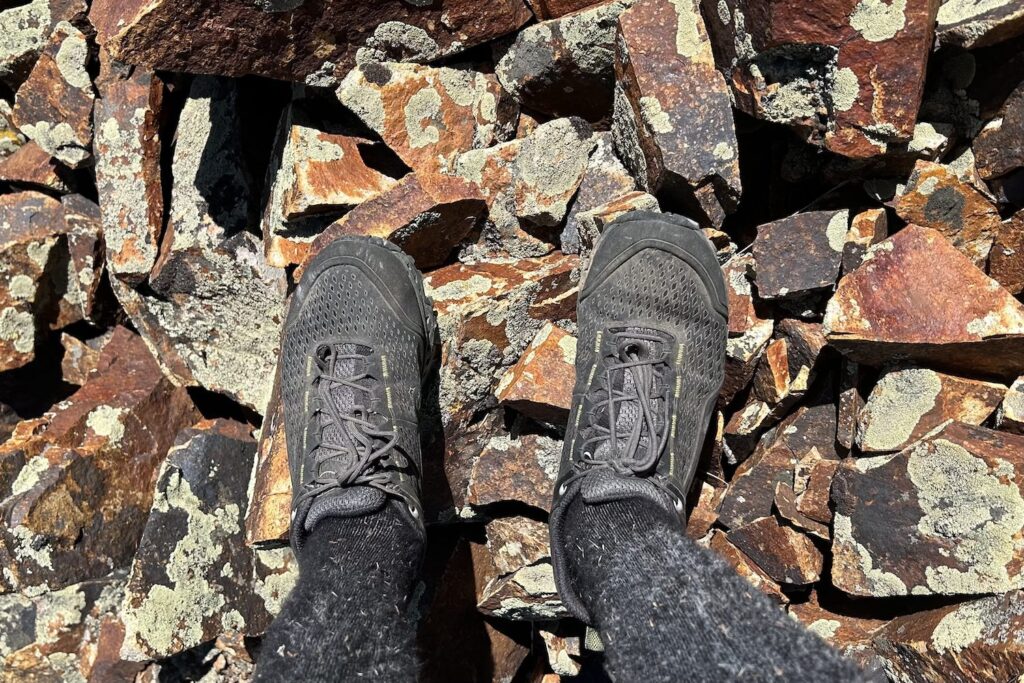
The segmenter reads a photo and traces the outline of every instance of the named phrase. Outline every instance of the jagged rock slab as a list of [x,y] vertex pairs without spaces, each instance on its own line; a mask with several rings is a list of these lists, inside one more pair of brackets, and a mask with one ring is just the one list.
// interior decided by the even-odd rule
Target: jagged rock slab
[[716,529],[711,532],[711,536],[707,547],[718,555],[749,583],[777,603],[784,604],[789,603],[789,598],[782,592],[781,587],[747,556],[729,541],[727,534],[720,530]]
[[20,147],[26,143],[26,139],[14,125],[11,120],[13,117],[10,104],[5,100],[0,100],[0,159],[7,157],[17,151]]
[[787,484],[780,483],[775,486],[774,507],[776,513],[779,518],[801,532],[809,534],[824,540],[830,540],[831,534],[828,525],[806,516],[800,511],[794,487]]
[[104,349],[97,369],[77,392],[56,406],[54,411],[26,437],[9,441],[0,451],[1,490],[10,494],[5,501],[7,526],[0,533],[0,553],[7,568],[0,586],[9,591],[44,585],[55,589],[128,566],[135,551],[152,499],[152,477],[177,431],[197,418],[194,406],[184,390],[173,386],[164,376],[138,336],[118,327]]
[[0,10],[0,33],[4,38],[0,45],[0,81],[15,89],[28,74],[57,24],[84,15],[88,7],[84,0],[32,0],[26,3],[6,3]]
[[817,211],[798,214],[759,227],[753,250],[755,260],[757,290],[760,297],[767,299],[802,296],[832,287],[838,277],[845,245],[849,219],[848,210],[837,211]]
[[719,511],[719,522],[727,528],[735,530],[771,514],[774,501],[775,486],[780,483],[793,486],[793,471],[800,458],[786,448],[770,448],[755,452],[753,456],[742,463],[735,473],[723,498]]
[[611,132],[600,132],[595,134],[596,142],[577,192],[566,218],[566,226],[562,233],[560,240],[561,250],[565,253],[579,254],[581,249],[580,232],[576,216],[581,213],[589,211],[604,204],[608,198],[627,194],[635,189],[636,182],[615,154]]
[[753,254],[738,254],[722,266],[727,290],[729,314],[728,330],[730,338],[743,336],[755,326],[763,322],[766,318],[758,315],[757,306],[752,288],[754,281],[753,271],[755,264]]
[[845,449],[849,451],[855,443],[859,416],[866,402],[867,390],[863,385],[862,371],[860,365],[854,361],[844,358],[840,362],[839,375],[839,396],[837,408],[837,441]]
[[547,524],[524,517],[502,517],[489,521],[486,526],[487,548],[496,569],[500,575],[507,575],[515,572],[522,568],[550,559],[549,536]]
[[1024,370],[1024,307],[994,281],[986,276],[938,232],[916,226],[910,226],[872,248],[865,263],[842,279],[826,310],[824,329],[830,344],[856,361],[875,366],[892,360],[911,360],[941,368],[1014,377]]
[[[257,75],[321,86],[334,86],[357,61],[429,61],[454,54],[516,30],[530,19],[530,12],[521,0],[498,0],[483,7],[463,0],[445,0],[428,5],[391,0],[354,3],[336,0],[302,3],[281,11],[264,12],[257,3],[229,0],[174,2],[167,0],[100,0],[91,6],[90,17],[101,43],[120,61],[174,71],[231,76]],[[288,46],[287,54],[267,46]]]
[[691,491],[691,497],[694,489],[698,491],[696,502],[688,512],[686,530],[686,535],[692,539],[700,539],[708,534],[718,518],[718,510],[726,489],[722,487],[715,487],[703,480],[697,489],[696,485]]
[[1016,591],[898,617],[875,634],[874,647],[882,659],[885,670],[893,680],[921,681],[938,680],[966,683],[977,680],[1013,680],[1024,667],[1024,648],[1019,637],[1024,617],[1024,592]]
[[815,583],[820,577],[824,562],[823,555],[809,538],[790,527],[781,525],[775,517],[770,516],[757,519],[728,533],[728,539],[777,583],[792,585],[804,585]]
[[66,333],[61,333],[61,343],[64,353],[61,363],[63,381],[71,384],[81,386],[85,384],[91,374],[99,369],[103,358],[102,351],[113,336],[114,329],[101,335],[84,341]]
[[485,586],[476,606],[483,614],[513,621],[552,621],[568,616],[568,612],[562,604],[554,584],[554,577],[551,565],[544,562],[522,568],[510,575],[493,580]]
[[613,125],[616,149],[643,189],[653,193],[662,189],[699,210],[701,222],[717,227],[737,206],[741,191],[737,144],[726,82],[715,67],[712,51],[697,0],[640,0],[620,15],[615,59],[616,79]]
[[852,218],[849,230],[846,235],[842,258],[842,273],[846,274],[857,268],[861,263],[868,248],[888,237],[888,221],[886,211],[883,207],[877,209],[869,209],[857,214]]
[[529,505],[547,511],[550,507],[554,482],[557,476],[562,447],[562,441],[538,434],[523,434],[514,439],[505,435],[493,437],[473,463],[468,484],[466,500],[469,505],[477,507],[512,501]]
[[107,262],[111,275],[137,285],[148,276],[156,261],[159,237],[163,228],[164,199],[161,175],[162,142],[159,135],[165,84],[156,74],[144,68],[128,70],[113,63],[105,51],[100,52],[100,74],[95,83],[100,96],[94,110],[96,181],[107,249]]
[[763,434],[776,425],[781,418],[780,414],[773,410],[773,406],[751,394],[742,408],[733,413],[724,426],[723,433],[723,452],[728,463],[733,464],[743,463],[749,459],[754,452]]
[[515,40],[495,66],[495,73],[504,88],[521,104],[535,111],[554,116],[579,116],[593,122],[607,117],[611,111],[614,80],[614,42],[618,17],[622,11],[632,4],[632,0],[613,0],[569,15],[530,26],[518,33]]
[[951,167],[921,160],[916,164],[905,189],[896,202],[896,211],[902,219],[910,223],[937,230],[981,268],[985,265],[994,238],[1000,227],[1000,218],[996,207],[980,192],[958,178]]
[[[987,180],[1004,176],[1024,166],[1024,82],[1021,82],[1007,98],[1000,112],[982,128],[972,144],[978,175]],[[1024,21],[1024,7],[1021,7],[1021,16]]]
[[589,125],[579,118],[562,118],[542,124],[527,137],[488,148],[469,151],[459,157],[454,171],[457,175],[479,187],[489,205],[489,219],[479,246],[484,253],[506,253],[515,257],[538,256],[549,252],[557,239],[557,233],[587,169],[589,156],[596,144]]
[[1024,437],[955,423],[897,455],[855,459],[838,470],[831,490],[834,504],[832,584],[851,594],[873,596],[914,595],[966,595],[1004,592],[1024,586],[1024,542],[1024,501],[1020,471],[1024,465]]
[[414,173],[407,175],[392,188],[361,204],[324,230],[314,241],[309,251],[314,255],[337,237],[344,235],[363,235],[381,237],[392,241],[413,257],[420,270],[434,268],[443,264],[454,250],[480,223],[487,209],[486,203],[476,187],[459,179],[445,176],[429,177]]
[[70,191],[68,170],[35,142],[28,142],[6,157],[0,156],[0,180],[26,189],[50,191],[62,194]]
[[968,49],[974,49],[991,45],[1013,38],[1024,33],[1024,7],[1012,0],[1000,0],[984,3],[973,0],[946,0],[940,8],[937,17],[936,37],[940,45],[953,45]]
[[578,676],[582,668],[579,659],[582,654],[581,636],[563,636],[541,628],[539,632],[544,643],[547,654],[548,663],[555,675],[570,677]]
[[1019,434],[1024,434],[1024,377],[1019,377],[1011,386],[1007,392],[1000,406],[997,416],[997,425],[999,429]]
[[413,170],[427,175],[452,172],[459,153],[484,148],[512,138],[518,108],[493,75],[467,70],[444,67],[439,68],[399,63],[370,63],[353,69],[337,89],[337,98],[381,137],[392,151]]
[[544,20],[555,18],[579,11],[604,2],[604,0],[525,0],[533,12],[539,19]]
[[575,378],[576,338],[552,324],[548,323],[539,331],[516,364],[503,375],[495,391],[498,402],[533,418],[556,424],[564,424],[568,418]]
[[85,197],[76,193],[62,196],[61,202],[67,227],[68,266],[66,292],[62,300],[62,314],[57,323],[61,325],[69,321],[86,320],[97,324],[102,313],[101,292],[102,276],[105,269],[104,256],[104,246],[99,206]]
[[1017,213],[1001,224],[995,241],[989,255],[989,275],[1007,289],[1011,294],[1020,295],[1024,290],[1024,215]]
[[719,400],[719,406],[723,407],[729,403],[748,386],[756,371],[758,362],[773,333],[775,323],[770,318],[757,322],[737,336],[729,336],[726,344],[725,377]]
[[979,426],[995,411],[1006,391],[1005,385],[952,376],[921,368],[909,368],[886,372],[871,393],[859,418],[857,445],[864,452],[898,451],[950,420]]
[[292,496],[291,479],[289,468],[283,406],[280,399],[280,377],[276,376],[274,385],[259,435],[253,485],[245,520],[245,544],[252,546],[267,543],[284,542],[289,539]]
[[865,669],[876,666],[877,657],[873,646],[872,635],[887,623],[883,620],[867,618],[858,613],[850,614],[844,611],[838,612],[823,608],[818,602],[816,593],[812,595],[808,602],[790,605],[787,612],[808,630],[822,638],[845,656],[852,659]]
[[638,211],[659,213],[660,209],[659,202],[654,196],[644,192],[635,190],[619,196],[615,197],[604,203],[588,210],[577,213],[575,217],[581,248],[581,253],[585,255],[590,253],[606,227],[617,218],[627,213]]
[[43,51],[24,84],[18,89],[13,110],[13,120],[21,132],[48,153],[70,167],[77,168],[92,158],[94,90],[89,72],[91,49],[84,33],[66,21],[56,25]]
[[807,466],[806,480],[801,490],[797,491],[797,509],[803,515],[824,525],[828,525],[832,522],[833,514],[829,504],[832,481],[839,464],[836,460],[816,459]]
[[202,424],[179,433],[157,477],[153,504],[128,580],[123,610],[126,632],[121,651],[125,659],[137,661],[166,657],[212,639],[224,631],[245,631],[252,606],[253,555],[243,542],[242,526],[255,447],[243,424],[222,421]]

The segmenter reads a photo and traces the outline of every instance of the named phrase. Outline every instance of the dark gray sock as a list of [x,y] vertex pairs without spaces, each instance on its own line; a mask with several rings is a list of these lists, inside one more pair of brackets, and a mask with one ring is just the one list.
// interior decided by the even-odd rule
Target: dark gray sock
[[406,601],[417,579],[423,550],[422,540],[388,507],[379,513],[359,518],[327,518],[317,524],[306,540],[299,557],[300,574],[298,582],[264,638],[254,680],[264,683],[282,683],[368,680],[388,683],[416,681],[418,668],[415,651],[416,622],[406,611]]
[[768,681],[807,682],[872,680],[816,636],[808,632],[735,573],[723,560],[685,537],[677,521],[658,506],[641,499],[591,505],[577,498],[566,514],[567,557],[575,585],[603,638],[608,671],[618,681]]

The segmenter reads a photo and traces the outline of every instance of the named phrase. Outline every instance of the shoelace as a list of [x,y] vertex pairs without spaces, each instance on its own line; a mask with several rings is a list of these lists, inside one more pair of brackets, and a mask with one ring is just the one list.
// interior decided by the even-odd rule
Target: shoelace
[[[365,356],[355,353],[344,353],[331,344],[316,349],[317,374],[312,378],[320,402],[313,419],[323,416],[320,427],[321,440],[313,456],[313,465],[317,473],[300,495],[300,499],[312,498],[332,489],[359,485],[372,487],[391,495],[400,495],[390,480],[389,473],[377,469],[382,460],[395,450],[398,436],[396,431],[370,421],[371,413],[358,397],[363,397],[364,404],[369,402],[371,390],[367,383],[372,377],[366,372],[350,374],[339,371],[339,365],[350,360],[356,367],[365,361]],[[351,390],[354,399],[350,411],[339,410],[334,394],[339,390]],[[338,463],[334,467],[324,470],[322,466],[331,461]],[[350,438],[348,443],[338,435],[343,431]]]

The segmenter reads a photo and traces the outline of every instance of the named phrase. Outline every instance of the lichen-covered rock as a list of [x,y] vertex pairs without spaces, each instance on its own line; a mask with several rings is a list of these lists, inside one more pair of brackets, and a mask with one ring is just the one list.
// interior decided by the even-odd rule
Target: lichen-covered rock
[[510,574],[524,567],[550,559],[549,536],[547,524],[525,517],[501,517],[489,521],[486,526],[486,546],[496,569],[500,575]]
[[469,70],[444,67],[439,68],[399,63],[370,63],[353,69],[337,89],[337,98],[371,129],[414,171],[429,175],[453,172],[457,156],[464,152],[489,147],[512,137],[518,108],[494,76]]
[[566,226],[560,238],[561,250],[565,253],[579,254],[581,249],[580,231],[576,217],[580,213],[589,211],[602,205],[611,197],[623,195],[633,191],[636,185],[635,181],[615,154],[611,132],[595,133],[596,144],[587,164],[581,183],[569,209],[566,219]]
[[588,254],[596,244],[598,239],[608,224],[624,214],[636,211],[660,213],[660,207],[658,201],[654,196],[644,192],[634,190],[620,196],[615,197],[604,203],[588,210],[577,213],[575,217],[581,248],[581,253]]
[[832,583],[850,594],[872,596],[917,595],[967,595],[1004,592],[1024,586],[1024,500],[1020,473],[1024,464],[1024,437],[956,423],[898,454],[854,459],[838,469],[831,489],[834,506]]
[[737,144],[726,82],[715,67],[712,51],[697,0],[640,0],[620,15],[615,58],[616,78],[613,123],[616,150],[637,179],[641,188],[653,193],[662,190],[701,210],[701,222],[717,227],[737,206],[741,190]]
[[82,195],[70,194],[62,197],[61,201],[67,230],[68,266],[66,280],[66,292],[62,299],[62,313],[56,324],[63,325],[73,321],[83,320],[98,322],[101,315],[103,293],[100,288],[105,267],[101,220],[99,206]]
[[[1007,98],[1000,112],[982,128],[972,145],[978,173],[984,179],[1000,178],[1024,166],[1024,82],[1021,82]],[[1024,6],[1020,10],[1023,23],[1024,21]]]
[[13,110],[13,120],[22,133],[59,161],[73,168],[81,166],[92,157],[94,91],[89,70],[91,58],[91,50],[85,34],[64,20],[56,25],[43,51],[25,83],[18,89]]
[[1019,434],[1024,434],[1024,377],[1019,377],[1011,386],[1006,393],[1000,406],[997,416],[997,425],[999,429]]
[[524,504],[547,511],[550,507],[553,486],[557,476],[562,447],[562,441],[540,434],[522,434],[517,439],[502,435],[491,439],[473,463],[468,484],[466,500],[471,506],[478,507],[511,501]]
[[62,377],[66,383],[80,386],[84,385],[92,373],[101,368],[102,351],[113,336],[113,329],[99,336],[84,341],[66,333],[61,333],[61,344],[64,351],[61,363]]
[[516,364],[503,375],[495,391],[498,402],[536,419],[557,424],[564,424],[568,418],[575,378],[576,338],[552,324],[548,323],[539,331]]
[[885,239],[888,235],[888,220],[885,208],[867,209],[857,214],[852,218],[849,230],[846,235],[842,258],[842,273],[846,274],[857,268],[861,263],[869,247]]
[[5,3],[0,10],[0,53],[0,81],[15,89],[28,74],[57,24],[84,15],[89,6],[84,0],[32,0],[22,3]]
[[274,543],[285,542],[289,539],[292,496],[291,481],[288,458],[283,407],[280,400],[280,379],[278,375],[275,382],[259,434],[253,478],[252,490],[246,511],[245,526],[245,543],[251,546]]
[[988,257],[995,235],[999,232],[1000,218],[996,207],[980,192],[958,178],[950,166],[922,161],[917,163],[905,189],[898,199],[896,209],[900,217],[907,222],[936,230],[946,237],[978,266],[983,267]]
[[989,255],[989,275],[1007,289],[1011,294],[1020,295],[1024,290],[1024,214],[1018,213],[1001,224],[991,251]]
[[17,129],[12,122],[13,115],[10,104],[5,100],[0,100],[0,159],[10,156],[26,143],[26,138]]
[[952,376],[922,368],[907,368],[888,372],[881,378],[870,395],[859,417],[857,444],[862,451],[869,452],[900,451],[939,426],[951,420],[979,426],[995,411],[1007,390],[1004,385]]
[[266,609],[253,591],[253,553],[244,545],[242,527],[255,446],[242,424],[221,421],[200,424],[179,433],[157,477],[153,504],[128,580],[123,610],[126,632],[121,650],[123,658],[136,661],[166,657],[211,639],[223,631],[246,631],[253,609]]
[[991,45],[1004,41],[1024,33],[1024,7],[1012,0],[995,0],[988,2],[977,2],[977,0],[945,0],[939,10],[937,17],[936,37],[940,45],[953,45],[968,49],[974,49]]
[[[100,0],[93,3],[89,14],[101,42],[118,61],[174,71],[232,76],[256,75],[319,86],[335,86],[356,62],[385,61],[429,61],[454,54],[516,30],[532,17],[523,0],[497,0],[484,6],[464,0],[445,0],[431,4],[396,1],[339,1],[291,3],[280,11],[265,12],[260,3],[228,0],[182,2],[166,0]],[[289,46],[287,54],[282,56],[279,46]]]
[[513,43],[495,66],[495,73],[504,88],[523,105],[552,116],[579,116],[591,121],[607,118],[611,111],[614,80],[614,42],[618,16],[633,0],[613,0],[582,11],[527,27],[519,33]]
[[794,585],[805,585],[813,583],[819,579],[823,566],[823,555],[809,538],[790,527],[781,525],[775,517],[767,516],[755,520],[726,534],[729,540],[776,582]]
[[911,360],[941,368],[1016,377],[1024,368],[1024,306],[983,273],[938,232],[917,226],[908,226],[892,237],[872,247],[864,264],[842,279],[827,308],[823,327],[830,344],[855,360],[872,366],[892,360]]
[[845,656],[854,660],[863,668],[876,667],[877,658],[872,641],[872,635],[887,622],[883,620],[867,618],[854,608],[849,610],[835,611],[822,607],[817,598],[817,594],[812,594],[810,601],[789,605],[788,613],[809,631],[817,635],[838,650]]
[[725,378],[719,400],[719,407],[729,404],[744,389],[748,386],[756,371],[758,362],[773,333],[774,322],[770,319],[756,321],[739,335],[728,337],[726,345]]
[[0,181],[11,183],[17,187],[28,189],[56,192],[62,194],[69,191],[70,172],[35,142],[28,142],[5,157],[0,153]]
[[759,296],[766,299],[804,296],[832,287],[838,277],[847,235],[849,219],[848,210],[816,211],[798,214],[759,227],[753,250],[756,266],[756,283]]
[[526,0],[533,12],[539,19],[544,20],[552,19],[585,9],[603,2],[606,0]]
[[486,615],[514,621],[554,621],[568,616],[568,612],[562,604],[554,583],[553,569],[549,563],[543,562],[522,568],[508,576],[497,578],[487,584],[478,600],[477,608]]

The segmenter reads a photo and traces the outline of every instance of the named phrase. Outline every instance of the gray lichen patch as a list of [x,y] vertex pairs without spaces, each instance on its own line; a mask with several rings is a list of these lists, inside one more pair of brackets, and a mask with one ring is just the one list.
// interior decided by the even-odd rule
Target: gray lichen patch
[[884,0],[861,0],[850,15],[850,26],[856,30],[867,40],[873,42],[878,42],[891,39],[906,26],[906,0],[892,0],[888,3]]
[[125,409],[102,405],[89,412],[86,421],[86,426],[98,436],[108,439],[110,443],[115,445],[119,443],[123,437],[125,429],[123,421],[124,417],[127,413]]
[[[907,584],[897,575],[875,566],[875,560],[869,550],[857,540],[853,532],[852,520],[847,516],[836,512],[833,522],[833,551],[837,562],[842,561],[847,571],[856,570],[859,575],[860,582],[871,596],[891,596],[908,595]],[[834,564],[833,580],[836,580]]]
[[383,129],[385,122],[385,113],[382,95],[379,89],[368,84],[362,71],[358,68],[352,70],[343,80],[336,93],[339,100],[373,130],[379,133]]
[[360,64],[391,61],[409,61],[413,62],[428,61],[442,56],[442,49],[425,29],[398,21],[386,21],[376,26],[373,33],[366,41],[366,46],[357,51],[356,60]]
[[0,14],[0,80],[7,80],[21,73],[31,58],[41,50],[50,32],[53,19],[50,8],[50,0],[33,0],[29,3],[6,7]]
[[675,9],[676,17],[676,27],[675,44],[676,52],[681,56],[688,59],[692,59],[698,56],[706,46],[705,41],[703,41],[701,28],[703,23],[699,10],[694,0],[669,0]]
[[837,111],[848,111],[856,101],[860,91],[860,85],[856,73],[848,67],[843,67],[836,71],[832,82],[831,95],[833,106]]
[[935,408],[937,398],[942,390],[942,382],[938,374],[928,369],[911,368],[889,372],[878,382],[859,418],[858,443],[862,449],[878,451],[895,450],[901,448],[911,437],[923,416]]
[[76,88],[91,91],[92,83],[87,69],[89,60],[89,48],[84,34],[68,22],[59,22],[54,31],[65,36],[58,49],[54,60],[62,77],[70,85]]
[[438,128],[441,112],[442,100],[437,90],[432,87],[426,87],[414,93],[409,99],[404,108],[404,119],[410,147],[415,149],[438,143],[440,137],[440,132]]

